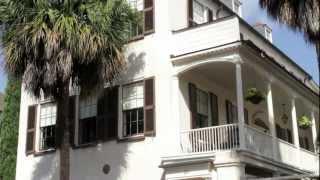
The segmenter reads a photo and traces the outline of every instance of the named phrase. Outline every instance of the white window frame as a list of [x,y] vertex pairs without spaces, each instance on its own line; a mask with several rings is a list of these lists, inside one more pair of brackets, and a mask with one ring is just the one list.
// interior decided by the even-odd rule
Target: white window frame
[[265,26],[265,35],[266,39],[270,41],[271,43],[272,41],[272,30],[268,27]]
[[139,82],[143,83],[144,81],[144,77],[140,76],[141,77],[137,77],[124,80],[120,82],[119,81],[118,100],[118,127],[118,138],[121,139],[126,139],[135,138],[144,137],[144,134],[145,133],[134,136],[129,136],[125,137],[124,134],[124,129],[123,124],[124,126],[123,115],[123,101],[122,97],[123,91],[123,87],[129,84],[139,83]]
[[[98,102],[97,101],[97,97],[93,95],[89,96],[80,98],[79,105],[79,120],[84,119],[92,117],[96,117],[97,115],[97,106]],[[87,111],[86,114],[82,113],[83,108],[84,109]],[[83,102],[84,101],[86,102]]]
[[[209,10],[209,8],[207,6],[196,0],[193,0],[193,4],[192,2],[193,7],[191,8],[193,8],[192,13],[193,11],[193,22],[199,25],[199,24],[203,24],[209,22],[208,16]],[[197,14],[197,12],[195,6],[198,5],[201,9],[202,14],[201,12],[201,14]],[[202,19],[198,21],[197,22],[196,16],[200,15]]]
[[57,148],[51,148],[43,150],[42,150],[40,145],[41,141],[40,139],[41,137],[41,106],[45,105],[46,104],[55,104],[56,108],[56,123],[57,121],[58,111],[57,107],[57,103],[51,98],[46,98],[48,99],[42,98],[41,97],[37,104],[36,124],[35,141],[35,152],[43,152],[52,151],[56,149]]
[[[76,103],[76,113],[75,120],[76,118],[75,126],[76,130],[75,131],[75,144],[78,145],[84,145],[92,143],[94,143],[96,140],[92,142],[90,142],[82,143],[80,139],[82,136],[80,133],[80,121],[82,121],[84,119],[90,118],[97,117],[98,114],[98,99],[96,95],[94,94],[85,97],[77,96]],[[89,111],[85,116],[82,114],[83,106]],[[91,102],[89,103],[87,102],[83,105],[82,106],[83,101],[88,101],[89,98]],[[96,125],[96,135],[98,130]],[[90,106],[91,109],[88,110],[87,108],[90,108],[87,106]],[[97,118],[95,120],[97,126]]]
[[232,0],[233,2],[232,3],[233,11],[241,17],[242,17],[242,7],[241,9],[242,3],[238,0]]
[[[213,120],[212,119],[210,98],[209,90],[206,90],[200,87],[196,87],[197,101],[197,117],[199,113],[200,114],[202,113],[198,112],[198,93],[201,92],[206,94],[207,96],[207,115],[206,115],[208,119],[207,120],[208,127],[210,127],[210,123],[211,124]],[[204,115],[206,114],[201,114]]]
[[[117,132],[120,132],[119,137],[124,138],[130,138],[135,137],[144,136],[144,98],[144,84],[143,80],[137,80],[124,85],[120,86],[120,90],[119,97],[120,98],[119,102],[119,113],[120,121],[119,119],[120,125],[120,131]],[[125,109],[123,105],[124,105],[124,88],[131,86],[138,85],[136,84],[141,84],[142,88],[142,98],[140,106],[135,107],[126,109],[127,110],[133,109],[137,109],[137,110],[142,108],[143,114],[142,122],[143,122],[142,128],[142,133],[138,133],[131,135],[127,135],[126,133],[126,129],[124,117],[124,113]],[[138,130],[138,125],[137,128]],[[137,105],[137,102],[136,103]]]

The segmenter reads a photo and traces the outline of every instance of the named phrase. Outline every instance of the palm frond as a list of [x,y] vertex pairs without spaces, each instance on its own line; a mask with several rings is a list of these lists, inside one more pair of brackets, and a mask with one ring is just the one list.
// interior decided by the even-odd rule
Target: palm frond
[[130,25],[136,21],[137,14],[129,5],[126,0],[113,0],[67,1],[27,0],[23,1],[15,0],[0,0],[0,22],[7,24],[3,38],[5,53],[5,63],[7,71],[12,74],[18,76],[22,76],[25,88],[38,97],[42,91],[49,95],[59,97],[63,89],[71,83],[81,86],[81,90],[92,89],[102,87],[105,82],[112,83],[114,80],[125,67],[124,46],[128,41],[130,30]]

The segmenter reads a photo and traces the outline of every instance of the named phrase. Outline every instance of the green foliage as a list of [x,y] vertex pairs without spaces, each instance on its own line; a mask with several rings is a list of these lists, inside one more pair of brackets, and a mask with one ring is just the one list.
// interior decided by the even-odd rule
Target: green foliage
[[247,102],[248,101],[254,104],[259,104],[260,102],[265,100],[265,95],[260,91],[256,88],[250,88],[247,90],[247,94],[245,98]]
[[138,16],[135,10],[132,9],[126,0],[58,0],[0,0],[0,22],[3,22],[6,26],[3,39],[5,50],[5,63],[7,71],[18,77],[22,77],[26,90],[39,97],[41,90],[47,95],[52,95],[59,98],[62,95],[63,89],[69,86],[70,81],[75,85],[79,85],[83,91],[90,90],[101,87],[104,83],[112,83],[125,66],[124,55],[124,46],[128,41],[132,24],[134,24]]
[[312,123],[309,117],[305,115],[301,116],[298,120],[298,124],[300,128],[306,129],[310,127],[311,127]]
[[2,115],[2,119],[0,123],[0,177],[2,176],[3,180],[11,180],[15,179],[16,158],[17,152],[18,134],[19,114],[20,100],[20,96],[21,82],[14,78],[9,78],[7,86],[5,92],[4,106],[4,110]]

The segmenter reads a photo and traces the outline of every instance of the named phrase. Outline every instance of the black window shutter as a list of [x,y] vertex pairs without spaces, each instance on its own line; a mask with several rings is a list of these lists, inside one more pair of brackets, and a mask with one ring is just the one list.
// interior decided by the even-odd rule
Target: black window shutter
[[155,89],[154,78],[149,78],[144,80],[144,116],[145,122],[144,126],[145,132],[144,131],[145,136],[154,136],[155,134],[155,124],[156,126],[155,117]]
[[287,129],[287,135],[289,144],[290,143],[292,143],[292,135],[290,129]]
[[299,141],[300,147],[305,148],[305,144],[304,139],[303,137],[299,137]]
[[245,107],[244,112],[245,124],[249,125],[249,116],[248,111]]
[[192,129],[195,128],[196,128],[197,109],[197,91],[196,87],[193,83],[189,83],[189,104],[191,120]]
[[213,20],[213,14],[212,10],[209,9],[208,12],[208,22],[212,22]]
[[304,137],[305,144],[304,142],[305,146],[305,149],[310,150],[309,147],[310,149],[309,142],[309,141],[307,137]]
[[154,0],[144,0],[144,31],[145,33],[149,33],[153,31],[154,31]]
[[219,124],[219,119],[218,104],[218,97],[214,94],[210,92],[209,94],[210,98],[211,112],[212,124],[210,125],[214,126],[218,126]]
[[119,87],[117,85],[116,87],[112,87],[104,89],[102,96],[100,96],[98,100],[97,115],[98,113],[97,122],[97,130],[98,138],[100,141],[104,141],[111,140],[117,138],[118,122],[118,91]]
[[281,128],[277,123],[276,125],[276,136],[279,138],[281,138]]
[[191,27],[194,25],[193,20],[193,0],[188,0],[188,26]]
[[75,122],[76,106],[76,96],[70,96],[69,99],[69,105],[68,109],[69,111],[68,116],[69,114],[69,120],[70,124],[69,125],[70,139],[70,143],[72,147],[75,147]]
[[237,123],[238,121],[238,113],[237,106],[236,106],[231,103],[232,111],[232,123]]
[[35,105],[33,105],[28,107],[28,117],[26,139],[26,155],[31,154],[35,152],[35,138],[36,126],[37,110],[37,106]]
[[233,122],[233,110],[232,106],[233,106],[231,102],[228,100],[226,100],[226,112],[227,120],[227,124],[232,124]]

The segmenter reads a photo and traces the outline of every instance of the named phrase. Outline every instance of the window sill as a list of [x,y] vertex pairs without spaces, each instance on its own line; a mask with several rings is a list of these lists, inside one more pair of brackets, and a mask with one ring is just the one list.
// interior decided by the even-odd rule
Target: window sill
[[118,143],[128,142],[132,142],[143,141],[145,140],[145,137],[143,133],[142,135],[138,135],[129,137],[124,137],[120,139],[118,139]]
[[79,149],[83,148],[96,147],[98,143],[97,141],[93,142],[92,142],[84,144],[75,145],[73,148],[74,149]]
[[128,40],[128,44],[132,43],[133,42],[139,41],[144,39],[145,37],[155,33],[155,30],[151,30],[153,31],[146,32],[142,35],[137,36],[132,38]]
[[47,150],[39,151],[34,153],[34,156],[41,156],[49,154],[52,154],[56,152],[56,149],[49,149]]

